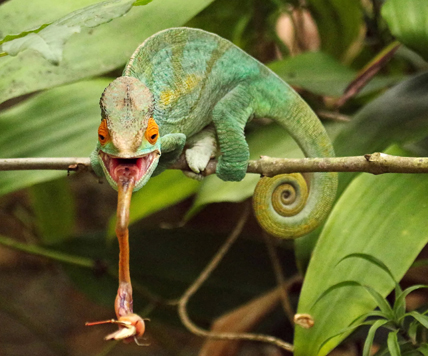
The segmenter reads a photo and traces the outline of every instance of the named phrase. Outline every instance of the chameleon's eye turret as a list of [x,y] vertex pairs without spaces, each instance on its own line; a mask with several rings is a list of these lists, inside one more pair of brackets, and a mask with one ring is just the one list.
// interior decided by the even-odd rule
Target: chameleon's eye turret
[[145,137],[150,144],[155,144],[158,138],[159,134],[159,129],[157,124],[153,118],[150,118],[148,122],[148,125],[145,133]]
[[107,126],[107,120],[105,119],[103,119],[98,129],[98,136],[99,142],[103,145],[109,141],[110,139],[110,135]]

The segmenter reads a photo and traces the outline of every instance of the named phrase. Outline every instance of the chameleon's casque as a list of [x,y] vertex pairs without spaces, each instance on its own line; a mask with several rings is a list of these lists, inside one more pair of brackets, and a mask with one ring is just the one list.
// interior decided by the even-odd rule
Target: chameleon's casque
[[[155,34],[140,45],[130,59],[121,77],[112,82],[106,89],[101,98],[102,119],[97,146],[91,156],[94,171],[100,175],[105,175],[112,186],[117,190],[117,180],[120,175],[132,175],[136,181],[135,190],[140,189],[152,175],[159,174],[176,160],[185,148],[186,159],[195,176],[204,170],[210,158],[218,156],[217,174],[221,179],[229,181],[240,181],[245,175],[250,152],[244,134],[245,125],[255,117],[271,118],[285,128],[297,142],[307,157],[327,157],[334,156],[332,145],[322,125],[314,113],[295,91],[265,66],[228,41],[216,35],[198,29],[182,28],[173,28]],[[272,185],[267,177],[258,189],[254,205],[261,225],[275,235],[294,238],[313,230],[325,217],[334,201],[338,176],[334,173],[313,173],[307,184],[306,180],[292,178],[285,190],[274,191],[283,183],[276,181]],[[297,204],[293,199],[305,191],[306,195],[293,216],[282,214],[278,204]],[[272,203],[270,193],[279,197],[279,203]],[[300,184],[307,185],[305,189],[300,190]]]

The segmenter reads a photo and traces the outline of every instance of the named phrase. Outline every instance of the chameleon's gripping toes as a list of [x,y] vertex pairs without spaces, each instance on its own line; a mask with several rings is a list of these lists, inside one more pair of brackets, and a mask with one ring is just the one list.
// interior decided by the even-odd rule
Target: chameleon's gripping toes
[[[100,102],[102,113],[98,144],[91,157],[94,171],[101,176],[105,175],[112,186],[117,190],[117,179],[122,173],[135,178],[135,190],[140,189],[152,175],[159,174],[176,160],[186,146],[186,159],[195,176],[205,169],[207,162],[218,153],[217,175],[223,180],[240,181],[245,175],[249,156],[249,152],[244,133],[245,126],[253,117],[268,117],[279,123],[293,136],[307,157],[327,157],[334,156],[332,145],[323,127],[316,116],[298,94],[269,69],[228,41],[218,36],[201,30],[185,28],[175,28],[160,32],[149,38],[135,51],[125,69],[123,75],[111,83],[104,92]],[[263,178],[256,189],[254,203],[256,214],[262,226],[274,235],[291,238],[303,235],[315,228],[325,218],[332,205],[337,187],[337,175],[333,173],[315,173],[308,176],[309,183],[299,175],[286,175],[288,182],[283,185],[278,178]]]

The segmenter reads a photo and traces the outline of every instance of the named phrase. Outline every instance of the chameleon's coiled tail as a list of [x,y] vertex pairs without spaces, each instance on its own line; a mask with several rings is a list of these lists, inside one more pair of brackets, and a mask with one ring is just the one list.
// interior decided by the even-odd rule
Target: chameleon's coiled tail
[[[253,205],[255,214],[258,221],[264,230],[277,237],[291,239],[299,237],[310,232],[320,225],[331,208],[332,202],[332,194],[324,195],[317,204],[310,200],[309,187],[304,177],[298,173],[291,174],[283,174],[272,177],[264,177],[260,179],[256,187],[253,197]],[[328,182],[333,194],[335,191],[335,182],[333,178]],[[309,210],[310,214],[306,214]]]
[[[328,214],[334,202],[337,188],[337,173],[329,172],[327,173],[312,173],[303,175],[299,173],[277,175],[271,178],[263,177],[257,184],[253,198],[253,205],[255,213],[260,225],[268,232],[276,237],[293,239],[309,233],[322,223]],[[329,138],[323,126],[315,114],[297,93],[282,82],[281,90],[285,99],[282,107],[275,106],[267,114],[287,130],[300,146],[306,157],[331,157],[335,155]]]

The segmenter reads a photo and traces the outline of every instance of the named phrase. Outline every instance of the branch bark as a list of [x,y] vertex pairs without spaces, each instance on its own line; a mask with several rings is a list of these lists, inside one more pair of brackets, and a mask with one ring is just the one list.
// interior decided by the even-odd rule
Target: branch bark
[[[266,176],[272,176],[283,173],[310,172],[365,172],[377,175],[387,173],[428,173],[428,158],[422,157],[406,157],[394,156],[377,152],[362,156],[319,158],[306,158],[296,159],[274,158],[266,156],[261,156],[260,160],[251,160],[248,165],[247,173],[254,173]],[[67,158],[24,158],[0,159],[0,171],[17,170],[56,170],[79,171],[91,171],[90,159],[85,157],[71,157]],[[190,171],[183,154],[176,163],[169,168]],[[215,173],[217,161],[211,160],[202,175],[207,176]]]
[[80,171],[87,171],[92,170],[89,157],[65,157],[63,158],[12,158],[8,159],[0,158],[0,171],[21,170],[57,170]]

